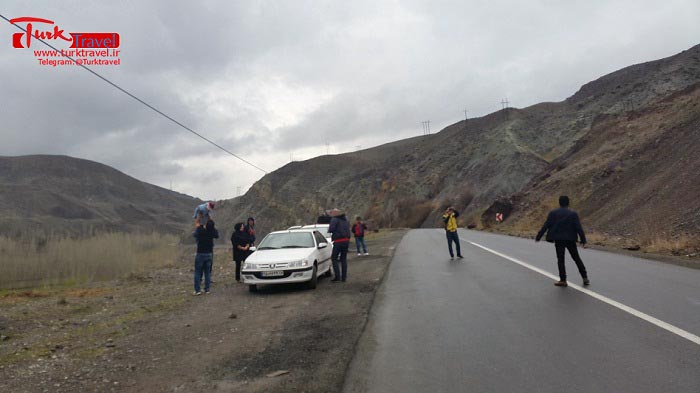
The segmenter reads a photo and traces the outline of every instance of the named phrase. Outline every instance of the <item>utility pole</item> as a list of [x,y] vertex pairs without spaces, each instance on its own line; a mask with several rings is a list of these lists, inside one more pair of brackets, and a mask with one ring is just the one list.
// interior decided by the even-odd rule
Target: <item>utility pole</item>
[[428,120],[426,121],[422,121],[423,131],[423,136],[430,135],[430,121]]
[[468,113],[466,107],[464,110],[465,121],[464,119],[464,127],[466,131],[467,127]]
[[504,115],[506,119],[508,118],[508,114],[509,102],[507,98],[505,98],[505,99],[501,101],[502,109],[504,111]]

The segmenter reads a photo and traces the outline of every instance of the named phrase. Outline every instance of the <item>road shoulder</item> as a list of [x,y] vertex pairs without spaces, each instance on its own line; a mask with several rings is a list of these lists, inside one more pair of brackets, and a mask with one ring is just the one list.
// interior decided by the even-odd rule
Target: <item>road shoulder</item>
[[214,264],[214,282],[211,295],[191,296],[191,259],[188,255],[179,265],[141,276],[83,287],[0,293],[0,332],[6,339],[0,343],[0,391],[132,391],[167,392],[197,389],[244,392],[282,392],[293,391],[324,392],[339,391],[359,338],[365,326],[375,293],[387,270],[395,248],[406,230],[383,230],[366,237],[370,256],[350,254],[348,282],[335,284],[324,278],[315,290],[307,290],[300,286],[268,287],[256,294],[249,293],[245,285],[235,283],[229,252],[217,253]]

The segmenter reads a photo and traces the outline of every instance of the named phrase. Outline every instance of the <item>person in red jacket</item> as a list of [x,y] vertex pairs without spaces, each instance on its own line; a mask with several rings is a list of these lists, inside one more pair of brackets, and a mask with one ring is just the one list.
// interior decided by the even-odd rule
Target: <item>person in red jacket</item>
[[361,220],[361,216],[357,216],[356,220],[351,229],[351,231],[355,238],[355,242],[357,250],[357,255],[360,256],[362,255],[361,250],[361,245],[365,256],[369,255],[365,242],[364,238],[367,227]]

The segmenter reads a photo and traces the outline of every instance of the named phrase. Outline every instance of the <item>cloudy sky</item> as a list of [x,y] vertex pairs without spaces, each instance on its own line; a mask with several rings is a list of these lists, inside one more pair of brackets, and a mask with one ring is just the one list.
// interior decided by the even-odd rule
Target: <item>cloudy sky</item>
[[[562,101],[586,82],[628,65],[669,56],[700,43],[700,4],[699,0],[477,1],[361,1],[124,1],[83,2],[63,1],[2,1],[0,13],[9,18],[29,16],[51,19],[67,32],[118,32],[121,37],[120,66],[94,66],[94,70],[233,152],[271,172],[290,161],[357,150],[422,133],[421,121],[430,119],[433,132],[462,119],[465,107],[472,118],[500,109],[500,100],[507,97],[514,107],[524,107],[543,101]],[[30,49],[12,49],[11,35],[18,30],[3,20],[0,26],[0,155],[63,154],[103,162],[139,179],[209,200],[229,198],[251,186],[263,173],[227,155],[151,111],[79,67],[52,67],[39,65],[31,50],[43,48],[35,41]]]

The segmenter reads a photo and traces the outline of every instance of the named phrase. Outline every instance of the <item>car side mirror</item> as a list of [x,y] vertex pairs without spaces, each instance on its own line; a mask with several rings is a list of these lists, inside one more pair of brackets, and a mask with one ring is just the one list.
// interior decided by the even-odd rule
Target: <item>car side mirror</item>
[[328,243],[319,243],[318,245],[318,249],[322,249],[328,247]]
[[249,246],[249,251],[256,251],[256,247],[255,246],[251,246],[250,248]]

